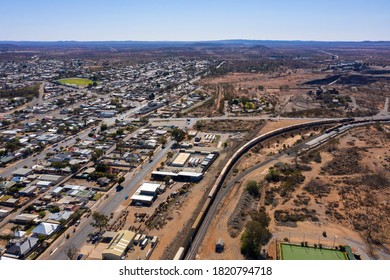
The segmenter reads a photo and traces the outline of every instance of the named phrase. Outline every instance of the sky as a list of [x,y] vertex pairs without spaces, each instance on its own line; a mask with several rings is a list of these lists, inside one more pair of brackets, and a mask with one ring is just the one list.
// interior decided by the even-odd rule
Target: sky
[[242,0],[103,0],[0,0],[1,13],[0,20],[0,41],[10,40],[21,41],[63,41],[67,40],[86,41],[132,40],[137,41],[194,41],[232,39],[276,40],[352,41],[379,40],[390,41],[390,0]]

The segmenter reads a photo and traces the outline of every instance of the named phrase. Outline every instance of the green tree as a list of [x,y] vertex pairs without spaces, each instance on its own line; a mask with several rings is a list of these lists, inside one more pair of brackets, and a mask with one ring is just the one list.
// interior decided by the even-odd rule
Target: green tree
[[108,169],[106,164],[100,162],[100,164],[99,162],[96,166],[96,172],[101,172],[103,173],[107,171],[107,169]]
[[14,237],[14,235],[12,234],[7,234],[5,235],[1,235],[0,238],[6,241],[9,241],[13,239]]
[[167,159],[171,159],[173,156],[173,152],[169,151],[167,154]]
[[71,172],[74,173],[72,174],[77,173],[81,166],[79,165],[81,164],[75,164],[70,166]]
[[19,141],[19,139],[13,139],[8,142],[6,142],[4,146],[8,151],[13,152],[21,147],[21,145]]
[[259,196],[260,192],[260,188],[258,183],[256,181],[252,180],[248,182],[246,186],[246,190],[251,196],[255,197]]
[[171,180],[171,176],[165,176],[163,180],[166,186],[168,185],[170,180]]
[[49,208],[49,212],[53,213],[57,213],[60,212],[60,208],[57,206],[53,206]]
[[92,154],[91,159],[94,163],[96,163],[100,157],[104,154],[103,150],[95,149]]
[[167,142],[167,138],[165,136],[161,136],[158,138],[158,142],[163,146],[165,146]]
[[39,214],[39,218],[42,219],[46,216],[46,212],[44,211],[40,211]]
[[118,178],[118,185],[121,185],[125,180],[126,179],[122,176]]
[[100,127],[100,130],[103,131],[107,130],[108,128],[107,124],[103,123]]
[[178,128],[174,128],[173,130],[172,128],[171,134],[173,138],[174,138],[176,142],[180,142],[184,140],[186,135],[186,133],[182,130]]
[[256,107],[255,106],[253,102],[246,102],[244,107],[245,107],[246,110],[252,110]]
[[241,238],[241,252],[246,258],[255,259],[259,259],[261,256],[261,251],[262,245],[266,245],[272,236],[272,235],[267,228],[263,227],[259,222],[251,221],[246,224],[246,229]]
[[271,219],[270,218],[267,214],[264,207],[263,207],[259,210],[261,211],[255,211],[251,213],[252,222],[253,221],[260,223],[263,227],[267,228],[269,225]]
[[35,211],[35,206],[31,204],[29,204],[24,210],[25,212],[30,213],[34,211]]
[[52,167],[56,169],[60,169],[64,168],[68,166],[68,163],[66,162],[52,162],[51,164],[51,168]]
[[101,213],[97,212],[94,212],[92,215],[93,221],[91,224],[93,227],[98,228],[99,232],[102,232],[103,229],[107,228],[109,220],[109,218],[105,215]]
[[38,240],[41,242],[45,241],[46,237],[46,235],[41,234],[39,235],[38,236]]
[[280,174],[276,169],[272,168],[268,171],[270,172],[266,175],[265,179],[270,182],[279,182],[280,180]]
[[195,129],[201,131],[202,129],[203,127],[204,129],[205,125],[203,121],[197,121],[194,126]]

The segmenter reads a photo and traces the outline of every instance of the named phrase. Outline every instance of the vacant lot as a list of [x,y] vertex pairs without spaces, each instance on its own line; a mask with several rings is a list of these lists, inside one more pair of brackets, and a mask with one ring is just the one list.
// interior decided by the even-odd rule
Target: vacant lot
[[249,132],[258,130],[266,123],[262,120],[246,120],[233,119],[229,120],[203,120],[199,121],[195,124],[194,128],[200,131],[209,132]]
[[[355,129],[339,138],[339,142],[335,149],[334,144],[324,146],[313,156],[309,166],[311,170],[303,171],[302,174],[305,178],[304,182],[288,193],[281,192],[282,183],[274,183],[270,188],[270,194],[267,201],[270,214],[273,218],[274,233],[281,239],[287,238],[300,243],[304,238],[313,244],[326,244],[327,246],[347,244],[352,244],[352,249],[359,253],[367,258],[382,259],[389,259],[390,223],[388,202],[390,198],[389,150],[390,142],[388,135],[389,126],[377,128],[373,127]],[[305,226],[301,224],[304,220]]]

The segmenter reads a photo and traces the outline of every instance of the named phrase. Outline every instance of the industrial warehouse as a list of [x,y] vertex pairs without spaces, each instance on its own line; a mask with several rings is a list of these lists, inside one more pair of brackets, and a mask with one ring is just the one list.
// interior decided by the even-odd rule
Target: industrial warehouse
[[185,150],[181,150],[171,163],[166,166],[161,170],[151,172],[151,176],[152,180],[163,181],[168,177],[173,180],[179,182],[198,182],[202,180],[205,172],[212,164],[216,160],[219,155],[218,151],[209,152],[205,151]]
[[108,246],[103,252],[102,255],[102,259],[105,260],[120,260],[127,252],[127,251],[132,244],[135,234],[134,232],[126,230],[121,230],[115,234]]
[[161,191],[162,186],[160,183],[146,182],[140,186],[131,198],[133,204],[138,205],[145,205],[150,206],[156,198],[157,196]]

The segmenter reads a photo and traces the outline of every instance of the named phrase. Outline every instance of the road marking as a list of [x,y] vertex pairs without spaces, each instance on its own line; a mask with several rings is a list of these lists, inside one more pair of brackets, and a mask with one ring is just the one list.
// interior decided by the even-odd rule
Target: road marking
[[57,247],[49,254],[52,255],[57,251],[59,247]]

